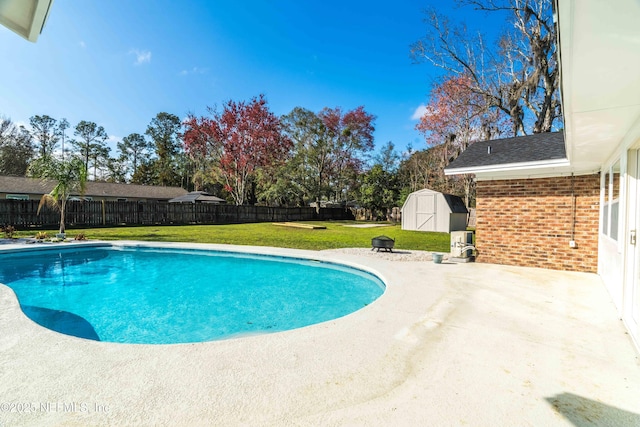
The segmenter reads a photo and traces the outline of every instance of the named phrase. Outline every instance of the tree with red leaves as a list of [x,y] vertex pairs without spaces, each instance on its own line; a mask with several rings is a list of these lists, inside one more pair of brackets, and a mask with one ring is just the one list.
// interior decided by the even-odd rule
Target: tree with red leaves
[[185,149],[185,153],[192,168],[192,180],[195,191],[200,191],[205,189],[205,185],[212,180],[212,167],[215,163],[214,158],[218,159],[220,156],[212,152],[218,147],[213,141],[211,117],[196,117],[190,114],[187,119],[183,122],[183,127],[187,130],[182,134]]
[[231,195],[238,206],[245,203],[251,181],[259,168],[266,168],[284,160],[291,147],[291,142],[282,136],[280,121],[268,108],[266,99],[262,95],[247,102],[237,102],[230,100],[224,104],[223,110],[209,109],[211,117],[196,117],[190,116],[184,124],[186,128],[184,139],[186,150],[192,156],[206,156],[213,160],[213,173]]
[[416,128],[424,135],[428,146],[435,146],[450,141],[455,157],[464,150],[474,141],[480,139],[489,140],[498,133],[503,131],[504,125],[497,114],[489,109],[482,96],[475,93],[471,88],[472,80],[466,75],[454,75],[447,78],[433,88],[430,95],[430,101]]
[[283,117],[286,132],[294,144],[293,154],[287,166],[288,188],[294,199],[306,203],[314,200],[318,209],[322,200],[337,202],[348,201],[350,196],[354,197],[359,175],[362,170],[363,154],[373,149],[374,116],[367,113],[362,106],[344,113],[341,108],[325,108],[318,114],[297,106],[291,113]]
[[473,80],[465,74],[448,77],[433,88],[430,95],[430,101],[416,128],[424,135],[428,146],[433,148],[429,151],[429,156],[436,156],[431,163],[437,165],[437,170],[429,175],[438,177],[437,182],[432,181],[431,186],[439,191],[458,193],[461,185],[468,205],[470,201],[473,182],[471,176],[445,178],[443,170],[450,162],[456,158],[474,142],[480,140],[489,140],[507,131],[508,127],[505,117],[486,103],[484,97],[476,93],[472,88]]

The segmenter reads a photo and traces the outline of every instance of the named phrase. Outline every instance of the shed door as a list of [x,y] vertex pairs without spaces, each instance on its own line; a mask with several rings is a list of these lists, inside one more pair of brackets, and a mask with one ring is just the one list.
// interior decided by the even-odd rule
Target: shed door
[[417,195],[416,222],[416,229],[423,231],[435,231],[436,196],[436,194]]

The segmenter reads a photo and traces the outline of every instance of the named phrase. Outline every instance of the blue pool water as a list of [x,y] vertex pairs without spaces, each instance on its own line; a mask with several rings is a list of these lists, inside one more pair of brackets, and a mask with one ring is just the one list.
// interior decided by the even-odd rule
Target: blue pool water
[[355,269],[332,264],[297,259],[212,251],[114,247],[99,247],[7,254],[0,255],[0,281],[14,290],[25,314],[40,325],[65,334],[107,342],[156,344],[210,341],[242,334],[265,333],[293,329],[337,318],[362,308],[379,297],[384,291],[384,284],[374,275]]

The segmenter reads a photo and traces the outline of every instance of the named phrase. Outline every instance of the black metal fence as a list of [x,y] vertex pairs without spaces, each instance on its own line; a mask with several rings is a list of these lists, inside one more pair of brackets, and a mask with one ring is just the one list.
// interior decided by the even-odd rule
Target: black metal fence
[[[66,204],[65,223],[67,227],[91,227],[127,225],[218,224],[323,220],[335,220],[354,219],[352,211],[341,208],[322,208],[319,213],[312,207],[295,208],[256,206],[246,206],[207,204],[192,204],[145,202],[85,201],[82,202],[71,201]],[[0,200],[0,225],[11,225],[17,229],[38,228],[57,228],[60,217],[59,212],[45,206],[37,215],[39,201]]]

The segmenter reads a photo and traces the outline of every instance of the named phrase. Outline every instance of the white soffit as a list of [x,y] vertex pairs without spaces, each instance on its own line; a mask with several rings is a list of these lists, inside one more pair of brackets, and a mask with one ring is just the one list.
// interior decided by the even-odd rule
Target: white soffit
[[532,170],[556,170],[560,169],[570,171],[568,159],[556,159],[554,160],[549,160],[532,162],[508,163],[495,165],[460,168],[445,169],[445,175],[470,174],[494,174],[506,171],[516,173],[520,171],[525,175]]
[[591,175],[598,172],[596,171],[581,171],[577,172],[567,167],[547,167],[547,168],[512,170],[503,170],[491,172],[484,172],[475,174],[476,181],[504,180],[509,179],[533,179],[567,176]]
[[53,0],[0,0],[0,23],[31,42],[36,42],[46,21]]
[[558,0],[556,4],[558,8],[560,40],[560,54],[562,78],[562,89],[567,155],[572,165],[579,169],[599,168],[623,144],[627,146],[640,136],[640,0],[617,0],[613,2],[598,0]]

